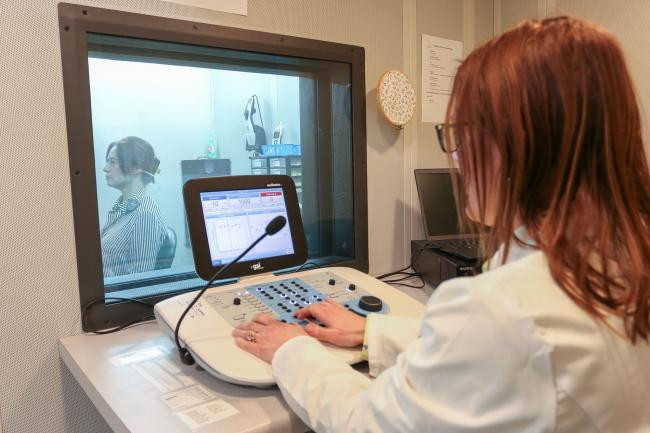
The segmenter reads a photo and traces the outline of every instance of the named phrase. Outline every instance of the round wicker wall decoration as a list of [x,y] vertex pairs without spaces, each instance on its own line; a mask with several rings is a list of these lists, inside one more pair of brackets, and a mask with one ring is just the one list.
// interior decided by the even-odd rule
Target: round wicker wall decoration
[[409,122],[415,113],[416,105],[416,95],[415,90],[408,78],[403,72],[396,70],[389,70],[383,74],[379,80],[377,87],[377,97],[378,105],[383,115],[392,126],[398,129],[402,129],[405,124]]

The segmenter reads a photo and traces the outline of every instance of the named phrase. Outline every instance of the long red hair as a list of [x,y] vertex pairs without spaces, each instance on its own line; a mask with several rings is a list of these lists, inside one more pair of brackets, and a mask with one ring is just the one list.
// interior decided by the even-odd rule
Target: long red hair
[[[623,319],[626,334],[633,343],[638,338],[648,341],[650,337],[650,175],[643,146],[640,117],[632,83],[619,45],[610,34],[589,23],[570,17],[559,17],[538,21],[528,20],[474,50],[458,69],[447,114],[447,123],[453,125],[458,142],[458,164],[462,173],[463,191],[476,193],[480,220],[486,223],[486,205],[488,196],[497,201],[498,215],[489,232],[485,234],[487,254],[493,253],[500,244],[505,244],[505,258],[516,224],[522,223],[547,259],[554,279],[570,298],[591,315],[600,319],[615,314]],[[459,194],[460,210],[465,208],[464,194]]]

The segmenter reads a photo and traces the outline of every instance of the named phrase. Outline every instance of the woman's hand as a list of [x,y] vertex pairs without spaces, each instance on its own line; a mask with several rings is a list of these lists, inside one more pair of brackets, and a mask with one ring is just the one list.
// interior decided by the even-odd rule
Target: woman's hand
[[354,347],[362,344],[365,331],[366,319],[348,310],[339,304],[329,300],[320,303],[311,305],[305,308],[296,311],[296,317],[300,319],[316,319],[325,327],[312,323],[307,324],[304,329],[307,334],[321,341],[329,343],[337,346],[348,347]]
[[269,363],[271,363],[273,357],[278,348],[287,341],[292,338],[303,335],[307,335],[303,329],[298,325],[294,324],[286,324],[274,319],[264,314],[260,314],[254,317],[252,321],[238,326],[233,330],[232,334],[238,347],[248,352]]

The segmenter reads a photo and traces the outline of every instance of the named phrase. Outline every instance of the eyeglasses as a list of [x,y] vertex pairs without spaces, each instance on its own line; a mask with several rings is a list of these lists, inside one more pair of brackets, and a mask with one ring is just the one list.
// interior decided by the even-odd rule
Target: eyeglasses
[[[439,144],[443,153],[452,153],[458,150],[459,146],[459,141],[457,132],[456,127],[461,126],[461,124],[449,124],[439,123],[434,125],[434,126]],[[449,142],[445,140],[446,130],[448,130],[449,138]]]

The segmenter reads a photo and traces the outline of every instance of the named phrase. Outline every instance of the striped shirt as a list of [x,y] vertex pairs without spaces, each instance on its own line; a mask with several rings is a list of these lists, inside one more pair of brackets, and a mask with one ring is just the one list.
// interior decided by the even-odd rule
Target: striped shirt
[[106,222],[101,231],[101,242],[104,277],[136,273],[154,270],[157,257],[166,236],[166,228],[159,209],[155,203],[146,193],[144,188],[124,202],[121,195],[108,213]]

